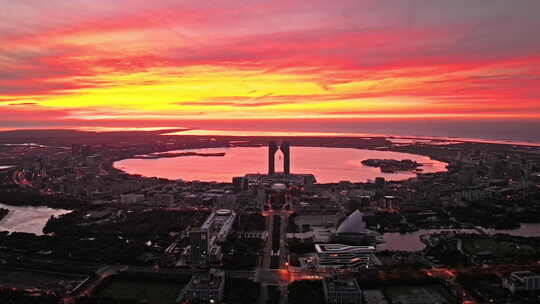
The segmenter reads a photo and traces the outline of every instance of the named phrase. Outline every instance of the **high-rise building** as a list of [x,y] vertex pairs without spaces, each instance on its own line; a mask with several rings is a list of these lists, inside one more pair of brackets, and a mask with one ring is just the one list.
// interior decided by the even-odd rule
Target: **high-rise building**
[[269,143],[268,150],[268,174],[271,175],[275,174],[275,155],[278,149],[277,143],[273,141]]
[[284,158],[284,164],[283,162],[284,170],[284,174],[290,174],[290,143],[286,141],[285,141],[281,144],[280,149],[282,151]]

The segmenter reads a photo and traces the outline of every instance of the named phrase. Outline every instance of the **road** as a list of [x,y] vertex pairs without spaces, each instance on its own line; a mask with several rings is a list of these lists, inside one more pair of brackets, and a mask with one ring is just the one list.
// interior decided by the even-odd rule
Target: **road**
[[260,290],[259,297],[257,303],[258,304],[266,304],[266,303],[268,299],[268,285],[263,283],[261,283],[260,286]]
[[[290,278],[288,270],[288,249],[286,246],[286,235],[289,212],[283,211],[270,210],[270,211],[265,212],[267,229],[269,236],[264,248],[262,260],[255,276],[255,281],[262,283],[261,291],[266,293],[261,295],[261,298],[267,298],[267,290],[266,286],[271,285],[275,285],[279,286],[280,294],[280,303],[284,304],[288,303],[288,285]],[[279,254],[275,256],[276,250],[272,247],[275,243],[274,236],[274,222],[277,218],[278,215],[280,224],[279,231],[279,239],[277,243],[279,247]]]
[[127,268],[127,266],[123,265],[113,265],[111,266],[106,266],[96,271],[96,276],[92,277],[85,282],[78,288],[79,290],[74,294],[64,298],[62,303],[74,303],[76,298],[81,297],[86,297],[90,296],[96,287],[100,285],[103,280],[118,273]]
[[273,212],[268,212],[266,218],[266,222],[268,234],[268,238],[263,251],[262,264],[260,268],[263,269],[268,269],[270,268],[270,264],[272,247],[272,240],[273,234],[272,236],[273,226]]
[[443,268],[433,268],[435,269],[426,270],[426,273],[430,276],[438,278],[445,280],[452,289],[456,292],[456,296],[461,299],[463,303],[472,304],[477,304],[474,298],[471,297],[461,286],[461,285],[456,282],[456,275],[455,271],[449,269]]

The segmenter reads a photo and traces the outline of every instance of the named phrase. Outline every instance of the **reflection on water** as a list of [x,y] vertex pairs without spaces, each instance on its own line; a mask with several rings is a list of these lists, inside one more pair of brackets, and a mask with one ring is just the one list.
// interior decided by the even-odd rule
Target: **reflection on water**
[[44,207],[15,206],[0,204],[0,208],[11,210],[9,213],[4,219],[0,221],[0,231],[21,232],[33,233],[37,235],[42,235],[43,228],[48,220],[52,215],[57,216],[71,212],[71,210],[55,209]]
[[[442,231],[459,231],[465,233],[478,233],[478,231],[474,229],[431,229],[427,230],[421,230],[411,233],[407,233],[403,234],[399,233],[386,233],[383,235],[384,243],[376,245],[379,251],[384,250],[418,251],[424,249],[425,245],[420,241],[420,236],[424,234],[434,233],[438,233]],[[487,233],[492,234],[507,234],[516,236],[531,237],[540,237],[540,224],[531,224],[523,223],[519,229],[509,230],[486,229]]]
[[[206,157],[194,156],[154,159],[128,159],[116,162],[115,167],[131,174],[140,174],[144,176],[174,179],[208,181],[231,182],[233,176],[242,176],[248,173],[265,173],[267,169],[267,147],[235,147],[231,148],[216,148],[185,150],[180,152],[192,152],[207,153],[226,152],[224,157]],[[400,160],[405,159],[410,159],[423,164],[421,168],[426,173],[445,171],[446,164],[420,155],[387,151],[366,150],[347,148],[297,147],[291,147],[291,169],[293,173],[313,173],[319,183],[326,183],[347,180],[355,182],[362,182],[379,177],[383,177],[388,180],[403,180],[417,176],[412,172],[388,173],[381,173],[379,169],[362,165],[361,161],[369,158],[392,159]],[[276,159],[276,168],[280,172],[282,160]],[[281,157],[280,151],[275,158]]]
[[[444,231],[456,231],[456,229],[445,230],[443,229],[430,229],[428,230],[420,230],[415,232],[402,234],[400,233],[384,233],[383,235],[384,243],[377,245],[377,250],[388,250],[411,251],[418,251],[424,249],[425,245],[421,242],[420,237],[421,235],[431,233],[436,233]],[[462,229],[458,231],[466,233],[478,233],[473,229]]]

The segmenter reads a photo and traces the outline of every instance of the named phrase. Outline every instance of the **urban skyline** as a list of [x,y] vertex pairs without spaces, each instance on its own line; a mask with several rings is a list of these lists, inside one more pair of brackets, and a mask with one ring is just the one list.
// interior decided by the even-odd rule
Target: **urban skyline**
[[540,304],[540,38],[540,0],[336,0],[228,0],[224,1],[166,0],[0,0],[0,304],[521,304]]

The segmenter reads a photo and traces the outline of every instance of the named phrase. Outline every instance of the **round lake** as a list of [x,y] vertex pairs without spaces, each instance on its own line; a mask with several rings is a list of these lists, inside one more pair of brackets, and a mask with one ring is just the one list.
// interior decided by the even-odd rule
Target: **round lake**
[[[214,148],[173,151],[169,152],[225,153],[225,156],[186,156],[152,159],[127,159],[115,162],[113,166],[130,174],[139,174],[143,176],[173,179],[226,182],[231,182],[233,176],[242,176],[248,173],[267,173],[267,147],[232,147],[230,148]],[[291,147],[291,173],[313,173],[319,183],[339,182],[345,180],[353,182],[364,182],[380,177],[393,181],[408,179],[416,176],[415,172],[382,173],[379,168],[361,165],[361,161],[367,159],[393,159],[398,160],[409,159],[421,163],[422,172],[427,173],[446,171],[446,163],[430,159],[429,157],[419,155],[388,151],[368,150],[348,148],[302,147]],[[283,161],[279,150],[276,154],[276,171],[282,171]]]

